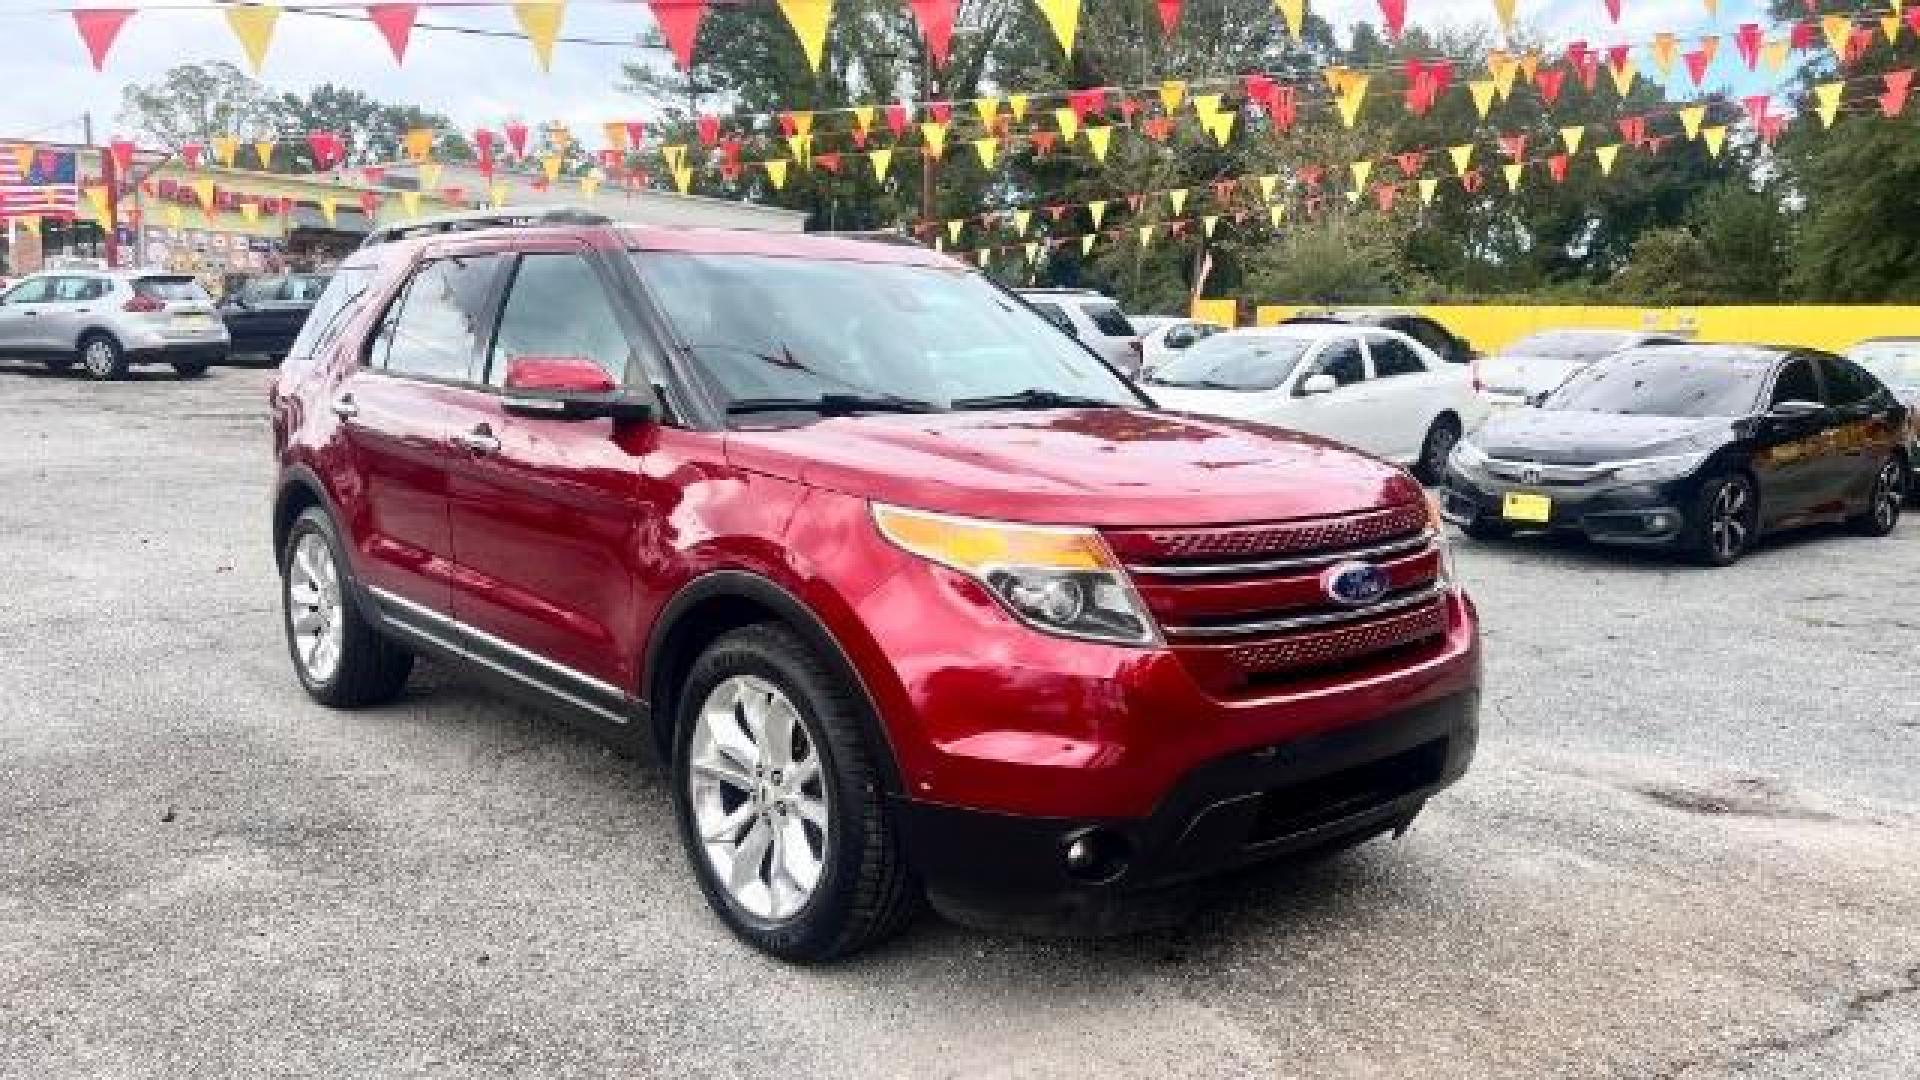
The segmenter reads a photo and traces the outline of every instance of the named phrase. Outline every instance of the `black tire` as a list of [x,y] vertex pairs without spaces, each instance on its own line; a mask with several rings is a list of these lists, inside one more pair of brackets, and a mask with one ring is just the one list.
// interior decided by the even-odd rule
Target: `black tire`
[[110,381],[124,378],[127,372],[128,364],[124,349],[112,335],[99,331],[93,331],[82,337],[79,342],[79,360],[88,375],[96,381]]
[[[677,693],[671,788],[684,849],[707,901],[734,934],[760,950],[790,963],[815,963],[835,959],[881,941],[907,924],[923,903],[923,894],[902,853],[873,756],[882,750],[868,746],[861,723],[859,692],[787,628],[771,623],[745,627],[722,636],[698,658]],[[697,829],[692,784],[692,744],[703,704],[721,683],[744,676],[772,684],[793,706],[811,753],[818,753],[822,792],[829,815],[818,881],[801,906],[784,920],[761,918],[744,908],[720,880]]]
[[1753,480],[1744,473],[1734,472],[1714,476],[1702,484],[1688,518],[1683,546],[1692,558],[1703,565],[1721,567],[1732,565],[1745,555],[1758,537],[1759,499]]
[[1475,541],[1491,543],[1511,539],[1514,529],[1504,521],[1489,518],[1483,514],[1474,518],[1462,527],[1464,532]]
[[171,365],[180,379],[196,379],[204,376],[209,368],[209,364],[203,361],[195,362],[176,362]]
[[1906,497],[1905,489],[1906,471],[1899,457],[1889,457],[1877,472],[1869,498],[1869,506],[1865,513],[1849,519],[1848,524],[1852,531],[1864,536],[1881,537],[1891,534],[1898,524]]
[[[350,567],[331,520],[317,507],[308,507],[293,523],[280,557],[283,628],[295,671],[307,693],[321,704],[337,708],[358,708],[388,703],[402,692],[414,662],[413,653],[379,633],[360,613]],[[304,656],[295,628],[295,555],[306,537],[316,536],[327,551],[337,574],[337,616],[340,628],[338,661],[329,672],[315,674]]]
[[1423,441],[1421,454],[1415,468],[1416,477],[1427,484],[1436,485],[1444,480],[1447,463],[1462,434],[1459,420],[1451,414],[1442,414],[1433,421]]

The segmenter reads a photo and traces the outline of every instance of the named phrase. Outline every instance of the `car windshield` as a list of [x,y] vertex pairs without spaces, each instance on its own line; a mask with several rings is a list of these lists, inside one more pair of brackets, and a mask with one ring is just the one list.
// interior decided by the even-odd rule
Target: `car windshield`
[[1249,392],[1271,390],[1285,382],[1314,343],[1311,339],[1273,336],[1223,334],[1209,337],[1154,370],[1148,380],[1151,384],[1175,387],[1194,387]]
[[1906,389],[1920,389],[1920,340],[1870,342],[1859,345],[1848,353],[1848,358],[1865,368],[1890,386]]
[[677,337],[732,412],[778,412],[769,403],[827,402],[842,411],[859,411],[861,402],[881,402],[933,409],[999,407],[1140,406],[1143,401],[1117,374],[1034,312],[971,271],[953,268],[740,255],[640,252],[633,258]]
[[1739,416],[1752,413],[1767,382],[1770,366],[1748,359],[1732,358],[1717,350],[1667,348],[1630,350],[1593,364],[1569,380],[1545,402],[1544,407],[1551,410],[1676,417]]
[[1548,331],[1529,336],[1508,347],[1504,352],[1517,356],[1549,357],[1578,360],[1590,360],[1613,353],[1634,343],[1636,339],[1632,335],[1610,332],[1570,331]]

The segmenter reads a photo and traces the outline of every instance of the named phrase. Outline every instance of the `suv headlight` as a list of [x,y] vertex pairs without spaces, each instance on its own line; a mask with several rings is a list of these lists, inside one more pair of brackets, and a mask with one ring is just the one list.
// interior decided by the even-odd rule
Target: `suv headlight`
[[1126,574],[1100,536],[1091,529],[1005,523],[957,517],[873,503],[872,512],[877,528],[889,541],[908,552],[971,577],[987,588],[1013,616],[1037,630],[1066,637],[1130,645],[1157,645],[1159,634]]
[[1480,471],[1488,459],[1486,453],[1471,441],[1463,439],[1455,444],[1448,463],[1450,468],[1463,473],[1474,473]]
[[1612,468],[1611,475],[1616,481],[1631,484],[1657,483],[1682,477],[1694,471],[1705,461],[1709,453],[1696,453],[1648,458],[1618,463]]

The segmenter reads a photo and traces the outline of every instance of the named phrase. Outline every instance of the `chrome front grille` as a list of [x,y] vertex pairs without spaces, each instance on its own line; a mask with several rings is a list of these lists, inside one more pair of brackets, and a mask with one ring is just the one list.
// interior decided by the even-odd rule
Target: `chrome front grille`
[[1536,486],[1579,486],[1608,475],[1614,471],[1614,465],[1553,464],[1494,458],[1488,458],[1483,467],[1488,474],[1506,481]]

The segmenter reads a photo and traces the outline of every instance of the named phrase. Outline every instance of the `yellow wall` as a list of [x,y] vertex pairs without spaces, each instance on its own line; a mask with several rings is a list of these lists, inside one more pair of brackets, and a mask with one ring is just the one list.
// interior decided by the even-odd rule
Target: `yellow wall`
[[[1867,337],[1920,335],[1920,307],[1808,305],[1648,308],[1589,306],[1500,306],[1444,305],[1416,307],[1485,352],[1496,351],[1531,333],[1550,328],[1587,327],[1689,331],[1701,341],[1752,342],[1842,350]],[[1301,308],[1296,305],[1263,305],[1256,309],[1256,325],[1275,324]]]

